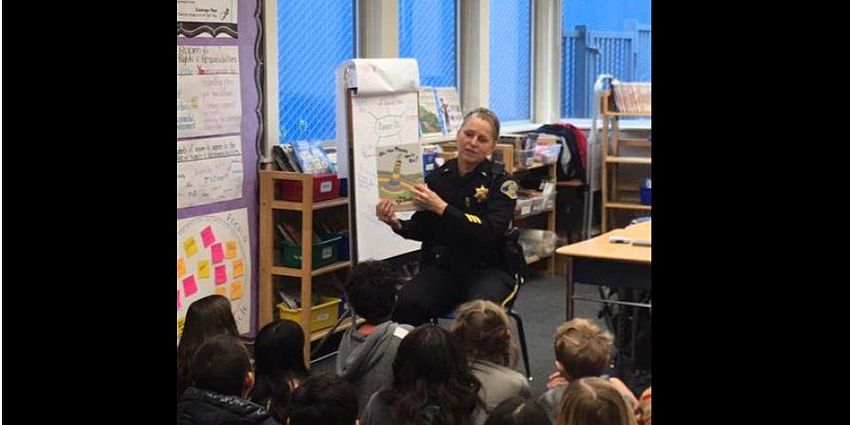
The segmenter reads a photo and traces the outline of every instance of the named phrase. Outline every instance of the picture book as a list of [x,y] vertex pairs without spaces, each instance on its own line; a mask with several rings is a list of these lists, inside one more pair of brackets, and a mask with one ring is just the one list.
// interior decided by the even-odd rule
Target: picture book
[[310,174],[326,174],[335,173],[336,171],[330,160],[325,153],[320,141],[310,142],[312,141],[299,141],[294,144],[295,155],[298,163],[303,173]]
[[397,212],[412,211],[417,209],[412,201],[412,194],[410,189],[413,185],[424,182],[423,171],[423,166],[421,158],[421,148],[419,143],[409,143],[390,146],[377,146],[376,153],[379,194],[379,198],[395,200]]
[[419,92],[419,112],[420,138],[443,137],[441,118],[438,108],[434,88],[432,87],[420,87]]
[[437,99],[437,107],[442,117],[444,134],[448,136],[454,136],[461,126],[463,119],[463,113],[458,93],[455,87],[436,87],[435,92]]

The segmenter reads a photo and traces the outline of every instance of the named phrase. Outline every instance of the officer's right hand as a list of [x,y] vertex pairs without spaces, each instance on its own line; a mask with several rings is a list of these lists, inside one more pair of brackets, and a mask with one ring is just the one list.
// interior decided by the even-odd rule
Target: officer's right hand
[[387,199],[381,199],[376,206],[376,214],[379,220],[391,226],[395,230],[399,230],[401,226],[400,220],[395,215],[395,204],[393,200]]

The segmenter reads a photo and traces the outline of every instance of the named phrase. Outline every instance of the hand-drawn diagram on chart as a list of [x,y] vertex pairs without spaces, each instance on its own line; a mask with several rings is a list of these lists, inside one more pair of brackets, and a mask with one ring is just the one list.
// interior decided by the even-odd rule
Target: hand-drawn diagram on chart
[[410,187],[423,181],[423,172],[421,158],[421,149],[419,143],[412,143],[403,145],[387,146],[379,146],[376,153],[377,157],[377,171],[379,191],[379,197],[395,200],[397,211],[411,211],[417,209],[413,202]]
[[191,303],[211,294],[218,294],[227,297],[230,301],[239,332],[246,333],[250,331],[251,306],[251,256],[249,240],[249,232],[246,208],[193,217],[177,221],[177,314],[178,340],[182,332],[182,327],[186,312]]

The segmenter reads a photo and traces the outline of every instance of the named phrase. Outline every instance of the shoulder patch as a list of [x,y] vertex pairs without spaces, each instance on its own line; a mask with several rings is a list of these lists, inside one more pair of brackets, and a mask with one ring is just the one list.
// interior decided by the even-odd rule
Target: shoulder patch
[[517,195],[518,189],[517,183],[513,180],[507,180],[500,186],[500,191],[511,199],[517,199]]

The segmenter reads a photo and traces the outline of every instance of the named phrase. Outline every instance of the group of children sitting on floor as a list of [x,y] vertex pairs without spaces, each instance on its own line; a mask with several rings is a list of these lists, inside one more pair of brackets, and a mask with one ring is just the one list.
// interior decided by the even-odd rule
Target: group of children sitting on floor
[[255,338],[253,367],[248,352],[240,339],[228,300],[215,294],[194,302],[188,309],[177,358],[178,387],[177,424],[342,425],[604,425],[651,425],[651,389],[637,399],[621,380],[602,376],[611,359],[612,336],[588,320],[576,318],[559,326],[555,334],[556,372],[550,377],[546,392],[534,399],[527,378],[512,368],[518,359],[507,316],[500,306],[488,301],[476,300],[460,305],[451,331],[432,323],[415,327],[390,321],[400,281],[386,261],[365,261],[356,265],[345,289],[349,304],[365,322],[344,332],[336,359],[336,373],[310,373],[303,356],[305,337],[299,324],[283,319],[264,326]]

